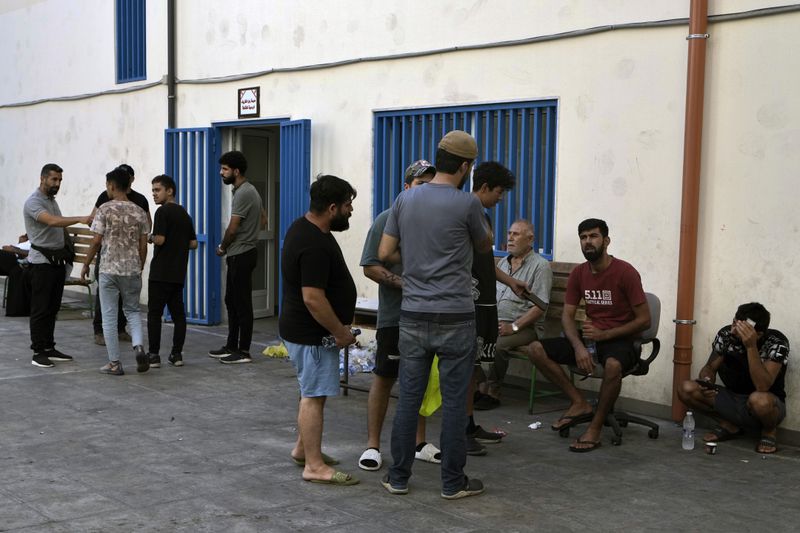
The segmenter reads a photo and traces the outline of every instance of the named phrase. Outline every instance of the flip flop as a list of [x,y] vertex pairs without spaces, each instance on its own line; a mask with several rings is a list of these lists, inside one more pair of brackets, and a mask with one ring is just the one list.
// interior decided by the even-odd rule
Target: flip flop
[[373,448],[367,448],[362,454],[358,463],[359,468],[369,471],[378,471],[382,466],[383,462],[381,452]]
[[[762,455],[773,454],[778,451],[777,446],[777,440],[773,437],[761,437],[755,449],[757,453],[764,454]],[[774,448],[770,451],[758,450],[762,447],[769,447]]]
[[349,486],[358,484],[360,480],[344,472],[336,471],[331,478],[327,480],[323,479],[303,479],[306,481],[318,484],[326,484],[344,486]]
[[[600,447],[601,445],[601,441],[592,441],[577,439],[575,443],[574,443],[569,446],[569,451],[579,453],[584,453],[592,451]],[[575,444],[589,444],[589,447],[576,447]]]
[[[340,461],[323,453],[322,457],[325,464],[331,466],[340,464]],[[299,467],[305,467],[306,462],[304,457],[302,459],[291,456],[292,461]]]
[[722,442],[726,441],[731,440],[743,434],[745,432],[740,428],[734,432],[729,431],[721,426],[716,426],[709,431],[717,438],[713,439],[707,439],[704,437],[704,442]]
[[570,424],[574,420],[578,418],[591,413],[585,413],[577,415],[563,415],[555,422],[559,422],[563,420],[567,421],[566,425],[565,423],[558,426],[554,425],[551,425],[551,429],[554,431],[559,431]]

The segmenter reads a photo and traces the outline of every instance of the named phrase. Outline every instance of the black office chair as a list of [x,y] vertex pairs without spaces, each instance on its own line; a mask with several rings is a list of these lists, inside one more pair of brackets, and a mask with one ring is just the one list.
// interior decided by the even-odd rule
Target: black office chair
[[[647,303],[650,311],[651,321],[650,327],[641,334],[641,339],[636,341],[636,348],[640,355],[640,359],[635,366],[623,374],[623,379],[629,375],[643,376],[648,373],[650,364],[658,355],[660,348],[660,341],[656,337],[659,325],[661,304],[659,298],[653,294],[646,293]],[[620,445],[622,441],[622,427],[626,427],[631,423],[649,427],[648,436],[652,439],[658,438],[660,426],[650,421],[623,411],[615,410],[613,405],[603,425],[610,426],[613,430],[612,445]],[[589,422],[593,419],[594,413],[577,416],[559,430],[559,435],[565,438],[569,436],[570,428],[579,424]],[[573,377],[577,375],[583,376],[581,380],[591,377],[596,378],[603,378],[603,368],[598,363],[590,376],[575,366],[570,366],[570,371]],[[642,346],[651,344],[651,350],[648,358],[641,358]]]

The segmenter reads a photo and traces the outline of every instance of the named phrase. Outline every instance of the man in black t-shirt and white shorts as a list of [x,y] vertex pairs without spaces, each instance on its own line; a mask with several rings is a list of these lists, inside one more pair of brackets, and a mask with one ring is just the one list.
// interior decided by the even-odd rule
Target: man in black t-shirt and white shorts
[[349,183],[335,176],[325,175],[318,178],[310,187],[310,210],[292,223],[285,235],[281,259],[283,290],[279,330],[297,374],[301,395],[298,413],[298,437],[291,454],[292,460],[303,469],[302,479],[310,482],[338,485],[353,485],[360,482],[351,475],[331,467],[340,462],[322,453],[323,410],[327,397],[339,395],[339,349],[357,342],[350,327],[355,312],[356,288],[339,246],[331,232],[348,230],[356,192]]
[[[130,176],[130,182],[126,192],[128,199],[143,210],[147,216],[148,227],[152,227],[152,220],[149,211],[149,205],[146,197],[132,189],[132,184],[135,178],[135,173],[133,168],[127,164],[122,164],[117,167],[123,170]],[[94,339],[95,344],[105,346],[105,340],[102,327],[102,315],[100,299],[98,290],[96,295],[93,321]],[[119,310],[118,315],[118,322],[119,340],[131,341],[131,337],[125,330],[127,321],[122,310],[122,300],[120,296],[118,303]],[[97,199],[93,210],[90,216],[90,220],[93,219],[98,208],[110,200],[108,192],[104,189]],[[98,253],[95,265],[95,279],[99,281],[100,254]]]
[[174,325],[172,346],[168,361],[172,366],[183,367],[182,350],[186,334],[186,323],[183,294],[189,250],[197,248],[198,244],[192,220],[184,208],[175,202],[176,184],[170,176],[161,175],[152,179],[152,190],[154,202],[161,207],[155,212],[155,222],[148,241],[154,245],[154,254],[150,266],[148,286],[148,318],[149,362],[151,367],[160,368],[161,360],[159,354],[161,338],[161,320],[164,308],[167,307]]

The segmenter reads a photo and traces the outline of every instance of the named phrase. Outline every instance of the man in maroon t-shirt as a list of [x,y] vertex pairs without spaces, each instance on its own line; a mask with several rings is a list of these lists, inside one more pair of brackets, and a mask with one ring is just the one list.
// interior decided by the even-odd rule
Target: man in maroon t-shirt
[[[556,431],[569,424],[574,417],[592,412],[592,407],[581,392],[573,384],[560,365],[575,365],[590,375],[594,368],[593,356],[603,368],[603,378],[599,393],[598,403],[592,420],[585,432],[570,445],[570,452],[588,452],[600,446],[600,436],[606,416],[614,404],[620,392],[622,375],[635,364],[639,356],[632,341],[650,325],[650,315],[639,273],[628,263],[607,254],[607,248],[610,242],[607,223],[598,219],[587,219],[580,223],[578,230],[583,255],[588,260],[572,271],[568,279],[562,316],[563,337],[542,340],[531,344],[529,356],[534,365],[569,397],[571,404],[567,410],[551,428]],[[579,333],[575,321],[575,314],[581,299],[585,301],[587,319]],[[590,355],[587,345],[594,347],[595,355]]]

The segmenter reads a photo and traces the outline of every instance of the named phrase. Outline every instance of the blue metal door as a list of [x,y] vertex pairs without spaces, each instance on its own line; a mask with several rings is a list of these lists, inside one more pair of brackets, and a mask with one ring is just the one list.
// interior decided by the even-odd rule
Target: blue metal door
[[195,324],[210,325],[221,323],[221,263],[215,254],[215,247],[221,238],[221,183],[214,166],[215,138],[213,128],[182,128],[165,130],[165,173],[175,180],[177,188],[176,201],[184,207],[193,219],[198,240],[198,248],[190,253],[184,292],[187,322]]
[[[310,175],[310,147],[311,121],[306,119],[287,121],[280,123],[280,213],[279,228],[280,250],[282,250],[286,232],[293,221],[301,216],[307,211],[309,203]],[[282,276],[280,276],[279,289],[279,302],[282,302]]]

